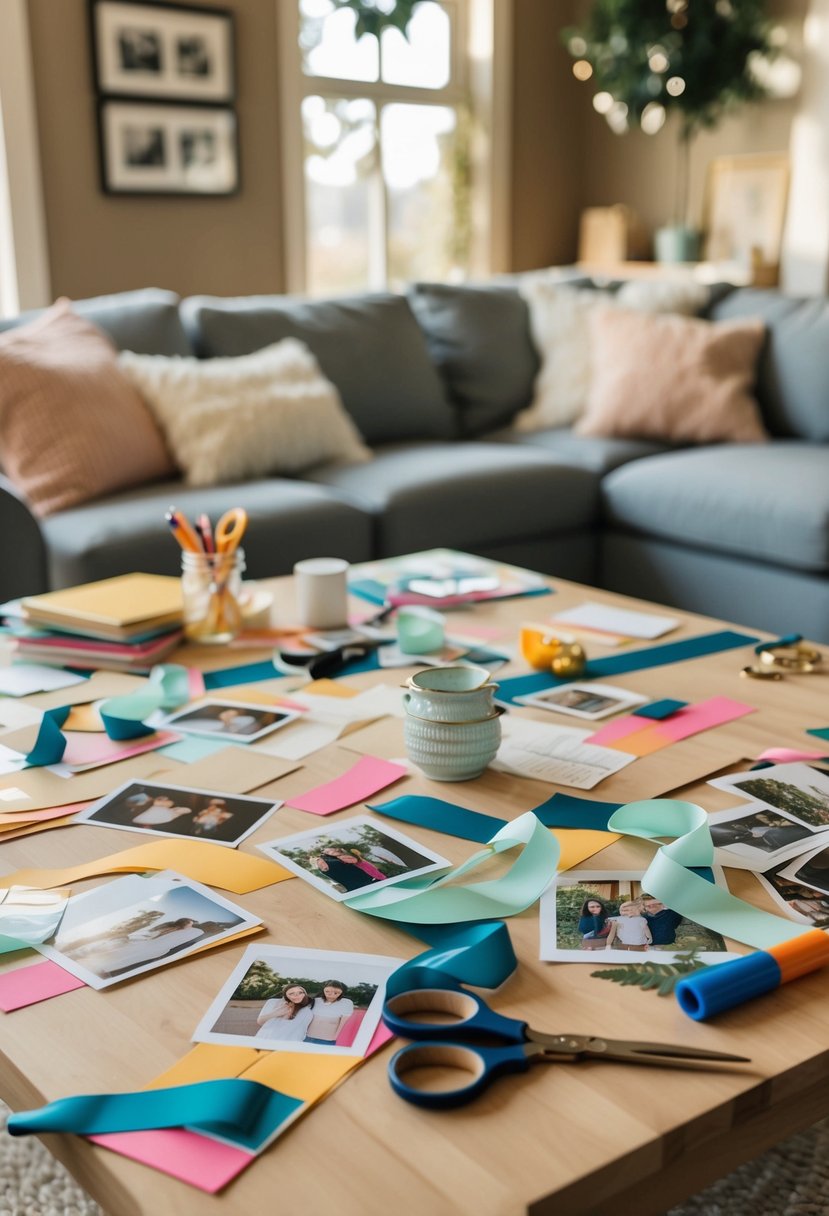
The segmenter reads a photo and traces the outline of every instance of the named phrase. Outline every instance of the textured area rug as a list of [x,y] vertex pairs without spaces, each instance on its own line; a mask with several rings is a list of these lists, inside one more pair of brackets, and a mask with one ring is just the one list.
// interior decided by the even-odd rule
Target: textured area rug
[[[742,1167],[670,1212],[667,1216],[829,1216],[829,1120],[825,1120]],[[34,1137],[12,1138],[4,1131],[7,1108],[0,1103],[0,1216],[103,1216],[102,1210],[75,1183],[63,1168]]]

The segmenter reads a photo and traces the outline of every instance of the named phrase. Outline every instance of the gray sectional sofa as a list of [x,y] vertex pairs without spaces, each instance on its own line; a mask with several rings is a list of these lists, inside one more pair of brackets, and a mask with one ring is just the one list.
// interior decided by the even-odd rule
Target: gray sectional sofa
[[74,306],[124,348],[144,353],[209,357],[246,354],[290,335],[305,342],[335,385],[375,457],[368,465],[317,467],[304,475],[194,491],[166,481],[99,500],[38,522],[7,480],[0,481],[0,596],[7,597],[137,569],[174,574],[179,553],[163,526],[163,513],[173,501],[189,513],[243,504],[252,518],[245,545],[250,577],[287,573],[301,557],[336,553],[353,562],[436,546],[455,547],[774,632],[798,632],[829,643],[829,301],[789,299],[775,292],[741,289],[718,293],[710,317],[761,316],[770,331],[759,370],[758,397],[772,440],[769,444],[676,449],[654,442],[580,437],[565,429],[520,434],[509,425],[530,397],[539,362],[530,337],[526,304],[509,281],[485,286],[414,285],[407,296],[381,294],[312,302],[280,296],[237,298],[195,297],[181,301],[172,293],[154,289],[77,302]]

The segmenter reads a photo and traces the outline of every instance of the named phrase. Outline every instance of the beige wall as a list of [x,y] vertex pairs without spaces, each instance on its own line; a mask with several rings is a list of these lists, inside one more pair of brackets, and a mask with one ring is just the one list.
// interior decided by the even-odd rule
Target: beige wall
[[[276,6],[273,0],[225,0],[236,14],[239,118],[241,141],[242,191],[228,199],[104,196],[98,185],[97,143],[86,0],[30,0],[30,18],[53,293],[80,297],[154,284],[186,294],[205,292],[228,295],[283,290]],[[592,89],[573,80],[570,57],[561,44],[561,29],[576,19],[583,0],[515,0],[510,254],[514,270],[570,261],[575,257],[579,213],[584,206],[626,202],[653,228],[672,217],[674,144],[669,127],[652,139],[639,133],[615,137],[591,108]],[[693,215],[699,213],[706,164],[714,154],[786,149],[796,103],[777,101],[747,109],[695,143],[692,170]],[[774,11],[793,20],[802,19],[807,0],[775,0]]]
[[30,21],[53,294],[77,298],[150,285],[168,287],[181,293],[240,294],[281,290],[283,279],[279,176],[278,89],[275,5],[267,0],[232,0],[236,17],[239,121],[241,140],[242,192],[231,198],[144,198],[104,195],[99,188],[96,124],[86,0],[30,0]]

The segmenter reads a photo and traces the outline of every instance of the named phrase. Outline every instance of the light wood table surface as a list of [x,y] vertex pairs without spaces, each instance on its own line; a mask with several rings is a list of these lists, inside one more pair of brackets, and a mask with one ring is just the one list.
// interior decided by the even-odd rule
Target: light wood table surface
[[[829,973],[816,973],[709,1024],[693,1023],[670,998],[591,979],[592,966],[541,963],[538,959],[538,907],[508,921],[520,968],[492,999],[495,1008],[544,1030],[679,1042],[746,1055],[754,1062],[739,1072],[690,1072],[605,1063],[558,1064],[501,1081],[470,1106],[449,1112],[425,1112],[395,1097],[385,1077],[389,1048],[377,1054],[295,1125],[219,1196],[212,1197],[71,1135],[45,1137],[48,1147],[112,1216],[215,1216],[292,1211],[358,1216],[392,1212],[488,1216],[659,1213],[761,1151],[829,1113]],[[28,1109],[69,1094],[139,1090],[190,1050],[192,1031],[248,944],[227,945],[100,993],[86,988],[0,1018],[0,1092],[14,1109]],[[828,724],[827,675],[792,676],[777,684],[739,678],[751,652],[744,649],[623,676],[613,682],[652,698],[672,697],[693,703],[719,693],[754,705],[757,712],[637,760],[584,796],[619,802],[676,792],[715,811],[742,801],[704,784],[717,770],[737,770],[769,745],[817,748],[804,729]],[[300,947],[412,957],[426,947],[387,923],[349,911],[297,879],[236,899],[262,917],[269,930],[255,941]],[[71,865],[141,843],[135,834],[73,825],[0,844],[0,868]],[[429,781],[415,771],[387,794],[429,793],[508,820],[538,804],[558,787],[490,771],[474,782],[449,785]],[[503,641],[515,646],[520,621],[541,621],[586,599],[648,609],[648,604],[553,579],[557,595],[504,602],[453,613],[452,630],[476,623],[503,628]],[[305,759],[303,767],[265,788],[282,799],[345,772],[356,760],[345,739]],[[648,842],[627,839],[585,863],[595,869],[644,869],[654,849]],[[318,821],[286,807],[240,847],[307,829]],[[458,862],[479,846],[449,836],[399,825],[409,835]],[[185,649],[176,657],[208,668],[245,663],[268,653]],[[722,625],[706,618],[669,610],[683,625],[663,641],[698,635]],[[730,869],[731,890],[772,909],[754,876]],[[291,580],[277,580],[274,621],[285,625],[294,619]],[[398,669],[348,678],[360,689],[384,680],[398,686],[410,672]],[[524,709],[515,711],[557,725],[581,726],[579,719]],[[402,724],[395,720],[392,754],[403,755]],[[527,670],[520,661],[495,676]],[[356,806],[328,823],[365,811]],[[590,643],[591,658],[607,652]]]

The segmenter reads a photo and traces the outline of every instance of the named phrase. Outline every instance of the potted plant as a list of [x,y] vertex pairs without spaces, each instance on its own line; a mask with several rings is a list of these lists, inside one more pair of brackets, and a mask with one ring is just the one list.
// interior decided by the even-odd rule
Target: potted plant
[[693,261],[699,257],[700,234],[688,222],[690,148],[693,139],[702,128],[714,128],[730,108],[767,96],[767,89],[753,68],[759,60],[768,61],[776,54],[765,15],[765,0],[633,0],[595,0],[584,25],[563,31],[564,42],[576,61],[573,70],[578,80],[589,81],[596,90],[592,103],[619,135],[636,123],[648,134],[657,134],[671,113],[678,115],[675,208],[672,223],[655,233],[656,258],[660,261]]

